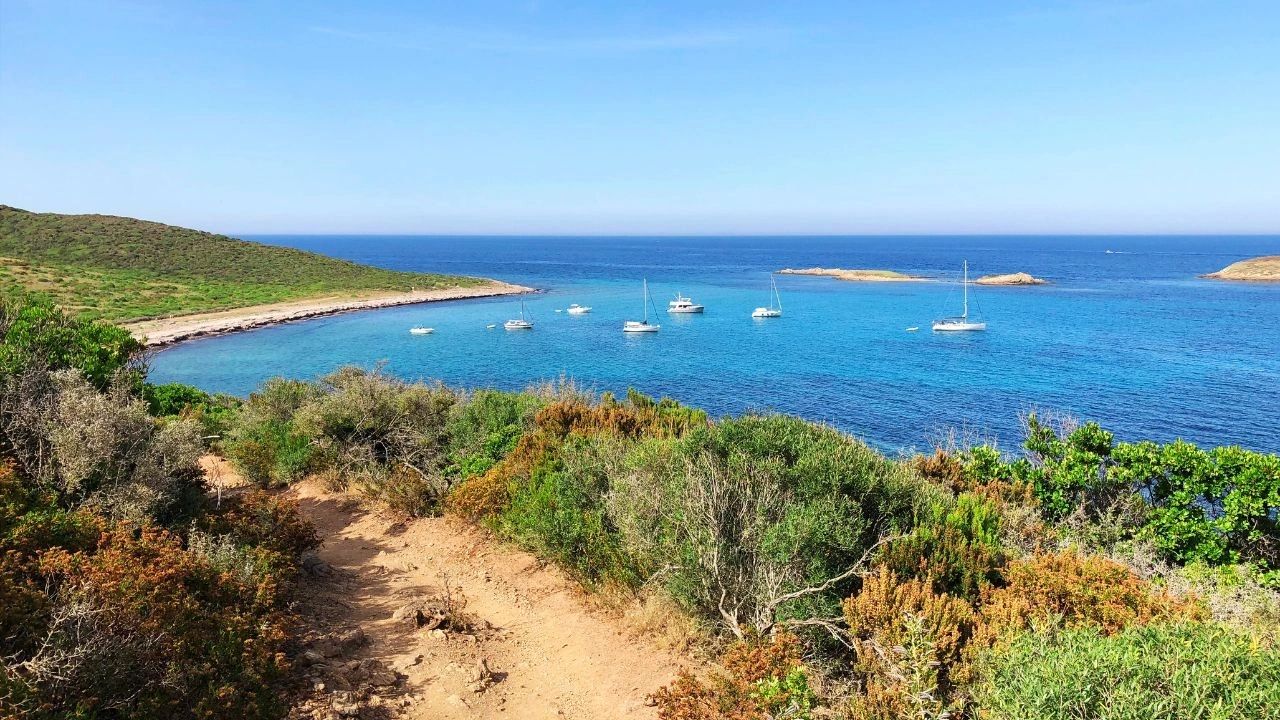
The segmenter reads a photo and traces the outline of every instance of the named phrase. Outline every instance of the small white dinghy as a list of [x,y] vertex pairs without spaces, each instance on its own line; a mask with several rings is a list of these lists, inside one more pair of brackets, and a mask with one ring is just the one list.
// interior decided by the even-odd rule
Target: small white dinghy
[[624,322],[623,333],[649,333],[658,332],[661,327],[659,324],[653,324],[648,321],[648,312],[649,308],[652,303],[647,288],[647,278],[644,281],[644,320],[640,321],[629,320]]
[[410,329],[410,334],[415,335],[426,335],[434,333],[434,328],[428,327],[415,327]]
[[567,310],[568,314],[577,315],[587,314],[591,312],[592,308],[588,306],[582,306],[575,303],[570,305]]

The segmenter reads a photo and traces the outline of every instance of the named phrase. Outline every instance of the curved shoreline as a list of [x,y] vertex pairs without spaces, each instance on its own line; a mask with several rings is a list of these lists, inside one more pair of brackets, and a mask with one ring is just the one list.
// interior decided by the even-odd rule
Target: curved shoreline
[[351,312],[434,302],[514,295],[535,292],[534,288],[498,281],[491,281],[482,285],[405,293],[388,293],[355,297],[324,297],[149,320],[121,324],[147,347],[161,347],[197,338],[226,334],[307,319]]

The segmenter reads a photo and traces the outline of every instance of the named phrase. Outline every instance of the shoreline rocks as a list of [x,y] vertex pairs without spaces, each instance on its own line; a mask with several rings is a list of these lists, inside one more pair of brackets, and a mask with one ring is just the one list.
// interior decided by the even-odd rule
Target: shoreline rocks
[[974,284],[990,286],[1030,286],[1047,284],[1048,281],[1033,276],[1024,272],[993,275],[984,276],[974,281]]
[[888,270],[869,269],[815,268],[795,269],[790,268],[779,270],[777,274],[792,275],[823,276],[846,281],[863,282],[910,282],[925,281],[930,278],[911,275]]
[[1244,260],[1234,263],[1219,271],[1200,276],[1207,279],[1255,282],[1280,282],[1280,255],[1264,256]]

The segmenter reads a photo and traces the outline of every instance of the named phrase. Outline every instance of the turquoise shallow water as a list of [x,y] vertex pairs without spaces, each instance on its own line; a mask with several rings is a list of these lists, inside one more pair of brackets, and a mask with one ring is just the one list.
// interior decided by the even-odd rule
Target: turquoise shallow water
[[[1035,408],[1096,419],[1123,438],[1184,439],[1280,452],[1280,287],[1207,281],[1195,277],[1245,257],[1280,253],[1280,237],[510,238],[277,236],[257,238],[387,267],[483,275],[538,287],[545,292],[525,300],[536,330],[506,333],[500,323],[520,312],[518,300],[502,299],[442,303],[341,315],[186,343],[161,352],[153,362],[153,378],[244,395],[269,376],[312,377],[348,363],[375,365],[406,378],[440,379],[454,386],[515,388],[565,375],[596,389],[622,391],[631,386],[724,414],[752,410],[781,411],[831,423],[888,450],[927,447],[950,429],[1012,445],[1020,438],[1020,415]],[[990,325],[986,333],[940,334],[929,331],[931,319],[959,311],[959,263],[966,257],[974,275],[1024,271],[1053,281],[1042,288],[977,288],[976,305]],[[767,302],[769,269],[812,266],[885,268],[937,277],[929,283],[851,283],[822,278],[777,276],[786,314],[781,320],[752,320],[750,311]],[[640,317],[642,277],[647,277],[659,311],[678,289],[708,307],[704,316],[660,316],[661,333],[624,336],[621,322]],[[594,306],[590,316],[555,313],[573,302]],[[410,336],[407,329],[420,323],[437,329],[431,336]]]

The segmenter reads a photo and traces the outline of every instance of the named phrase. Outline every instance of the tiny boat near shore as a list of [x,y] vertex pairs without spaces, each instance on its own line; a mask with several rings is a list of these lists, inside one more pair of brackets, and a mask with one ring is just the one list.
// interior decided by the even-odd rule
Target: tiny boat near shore
[[415,327],[410,329],[410,334],[415,335],[426,335],[434,333],[434,329],[430,327]]

